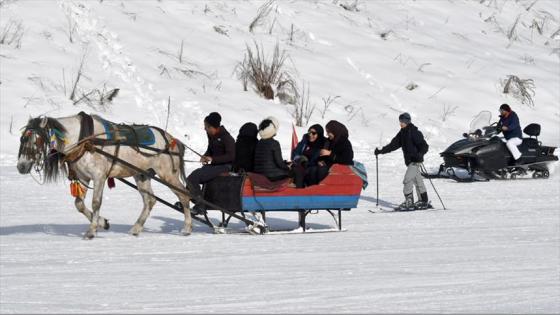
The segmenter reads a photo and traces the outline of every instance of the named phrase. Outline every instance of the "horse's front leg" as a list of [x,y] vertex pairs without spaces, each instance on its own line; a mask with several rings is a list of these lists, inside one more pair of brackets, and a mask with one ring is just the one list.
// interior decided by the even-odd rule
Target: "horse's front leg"
[[145,222],[149,216],[151,210],[156,202],[151,185],[150,179],[143,175],[135,175],[134,178],[137,184],[138,190],[142,196],[143,202],[143,208],[141,213],[139,217],[134,225],[131,229],[129,233],[136,236],[140,233],[143,229]]
[[100,218],[100,209],[102,202],[103,193],[104,185],[106,177],[102,177],[94,180],[94,185],[92,203],[92,216],[90,225],[88,230],[84,236],[85,239],[91,239],[95,237],[98,225],[98,222]]
[[[84,203],[87,193],[87,189],[86,191],[82,197],[76,197],[75,200],[75,206],[79,212],[83,214],[88,220],[90,223],[92,220],[92,212],[86,207],[85,202]],[[108,230],[110,226],[109,221],[109,220],[101,216],[99,216],[98,225],[99,225],[104,228],[102,229]],[[85,181],[87,186],[88,184],[89,186],[89,181]]]

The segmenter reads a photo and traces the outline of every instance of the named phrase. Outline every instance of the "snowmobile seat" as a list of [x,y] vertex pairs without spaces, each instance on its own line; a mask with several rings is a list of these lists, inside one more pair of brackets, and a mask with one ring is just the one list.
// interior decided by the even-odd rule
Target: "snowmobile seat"
[[527,153],[528,152],[536,152],[540,145],[537,139],[533,138],[525,138],[522,140],[522,144],[519,146],[518,147],[523,154]]
[[527,125],[523,130],[524,133],[531,137],[536,136],[534,137],[538,137],[540,135],[541,127],[540,125],[535,123],[530,123],[532,124]]

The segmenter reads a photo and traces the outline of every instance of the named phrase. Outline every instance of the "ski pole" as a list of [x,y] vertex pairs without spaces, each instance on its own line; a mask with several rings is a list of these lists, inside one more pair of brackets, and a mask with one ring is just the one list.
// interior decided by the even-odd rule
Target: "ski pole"
[[[429,180],[435,192],[439,199],[441,204],[442,204],[444,210],[446,210],[446,208],[437,190],[430,177],[428,177]],[[425,164],[421,163],[421,170],[425,173],[427,174],[427,170],[424,165]]]
[[379,184],[378,167],[378,155],[376,155],[376,186],[377,190],[376,207],[380,206],[379,205]]

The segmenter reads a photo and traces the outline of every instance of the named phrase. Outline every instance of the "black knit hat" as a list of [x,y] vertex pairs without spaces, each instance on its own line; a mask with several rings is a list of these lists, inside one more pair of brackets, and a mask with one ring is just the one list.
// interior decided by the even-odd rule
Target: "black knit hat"
[[499,109],[500,110],[506,111],[507,112],[511,112],[511,109],[509,105],[507,104],[502,104]]
[[410,124],[411,122],[411,117],[409,113],[406,112],[399,115],[399,121],[406,124]]
[[219,128],[221,124],[221,116],[220,114],[216,112],[212,112],[207,116],[205,117],[204,122],[211,126],[215,128]]

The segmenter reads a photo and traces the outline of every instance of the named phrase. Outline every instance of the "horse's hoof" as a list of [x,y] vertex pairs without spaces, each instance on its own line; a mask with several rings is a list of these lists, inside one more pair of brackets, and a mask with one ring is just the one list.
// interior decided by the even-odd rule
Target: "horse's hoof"
[[129,233],[134,236],[138,236],[142,230],[142,227],[139,227],[135,225],[136,226],[134,226],[130,229]]
[[109,230],[110,226],[109,220],[105,218],[101,217],[99,217],[98,222],[98,226],[100,226],[105,230]]
[[181,230],[181,234],[185,236],[189,236],[192,232],[191,230],[183,229]]
[[87,232],[86,232],[83,238],[85,240],[90,240],[94,238],[95,237],[95,233],[90,231],[89,231]]

